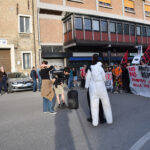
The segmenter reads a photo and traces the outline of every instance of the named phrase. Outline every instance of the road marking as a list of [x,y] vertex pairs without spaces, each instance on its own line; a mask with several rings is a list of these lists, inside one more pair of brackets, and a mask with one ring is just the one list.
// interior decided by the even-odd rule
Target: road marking
[[140,150],[146,142],[150,140],[150,132],[149,132],[146,134],[135,143],[129,150]]

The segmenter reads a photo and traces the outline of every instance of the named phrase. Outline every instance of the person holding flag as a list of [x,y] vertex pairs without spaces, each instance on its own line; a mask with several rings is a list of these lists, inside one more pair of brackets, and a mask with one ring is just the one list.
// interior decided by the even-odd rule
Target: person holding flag
[[128,50],[127,50],[124,56],[121,61],[122,74],[122,78],[123,90],[127,93],[131,92],[130,91],[129,85],[130,81],[128,69],[127,70],[128,62]]
[[127,50],[121,61],[121,66],[122,64],[125,68],[127,66],[128,60],[128,50]]

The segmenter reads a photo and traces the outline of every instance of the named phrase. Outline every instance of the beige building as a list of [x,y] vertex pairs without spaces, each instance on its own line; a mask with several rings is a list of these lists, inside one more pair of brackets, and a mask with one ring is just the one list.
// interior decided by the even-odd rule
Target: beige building
[[4,0],[0,0],[0,65],[3,65],[8,72],[13,71],[22,71],[28,73],[32,67],[38,65],[44,59],[48,60],[51,65],[64,66],[67,64],[73,66],[78,67],[90,61],[90,56],[94,53],[101,53],[105,61],[119,61],[127,49],[132,53],[138,52],[136,48],[138,45],[142,45],[144,51],[150,42],[150,0],[74,0]]
[[37,20],[37,5],[36,0],[0,0],[0,65],[4,66],[6,71],[8,72],[12,71],[13,72],[17,71],[22,72],[29,73],[32,67],[32,66],[36,66],[39,62],[39,52],[38,41]]
[[39,28],[39,43],[41,47],[41,55],[42,59],[47,59],[51,64],[65,65],[65,60],[69,60],[66,62],[72,66],[78,66],[78,67],[84,63],[86,59],[82,59],[82,57],[88,57],[94,53],[92,52],[100,52],[105,58],[108,62],[108,58],[117,61],[121,61],[119,57],[123,55],[128,48],[131,53],[135,53],[138,45],[142,45],[144,51],[150,42],[150,0],[38,0],[37,3],[38,12]]

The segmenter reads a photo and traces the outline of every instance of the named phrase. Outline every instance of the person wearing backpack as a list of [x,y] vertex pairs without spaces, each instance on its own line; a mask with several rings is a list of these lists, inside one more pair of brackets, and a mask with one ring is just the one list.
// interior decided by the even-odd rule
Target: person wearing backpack
[[112,112],[110,103],[107,91],[105,85],[105,73],[103,68],[102,67],[102,63],[100,62],[98,62],[98,55],[96,54],[94,54],[92,58],[92,64],[90,68],[87,72],[86,79],[85,88],[89,88],[90,102],[91,112],[92,118],[92,122],[93,126],[98,126],[99,122],[99,99],[101,99],[102,104],[106,120],[106,121],[108,124],[112,124],[113,120],[112,116]]

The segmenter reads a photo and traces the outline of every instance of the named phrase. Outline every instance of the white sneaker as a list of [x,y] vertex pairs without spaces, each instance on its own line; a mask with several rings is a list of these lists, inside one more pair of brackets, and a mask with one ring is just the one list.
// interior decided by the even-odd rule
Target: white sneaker
[[53,115],[57,114],[57,112],[48,112]]
[[42,113],[47,114],[49,112],[44,112]]

